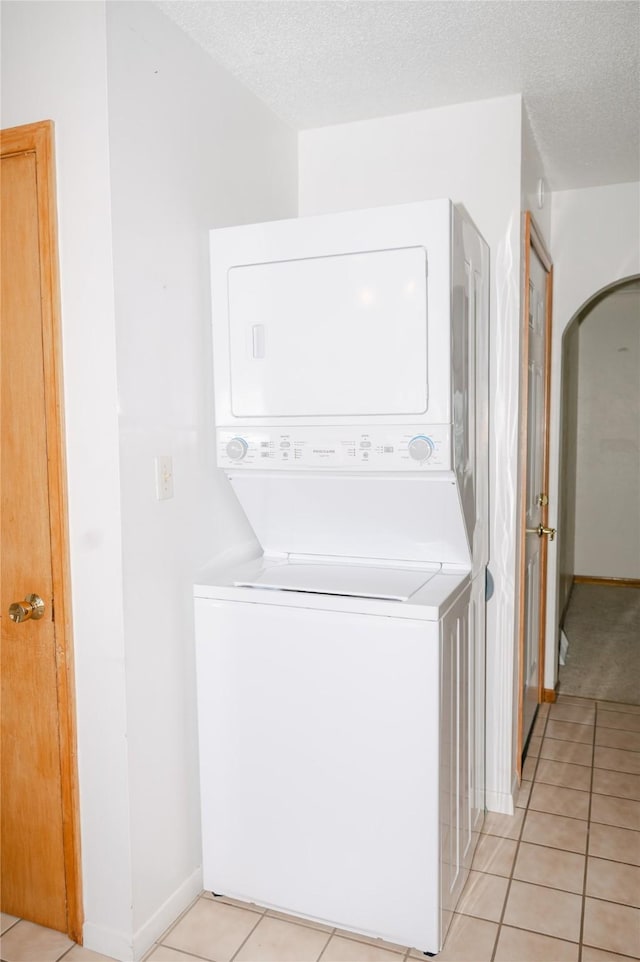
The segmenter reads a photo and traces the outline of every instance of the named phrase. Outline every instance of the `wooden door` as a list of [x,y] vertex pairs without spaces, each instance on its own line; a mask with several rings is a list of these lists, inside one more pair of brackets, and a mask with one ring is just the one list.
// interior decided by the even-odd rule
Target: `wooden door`
[[542,701],[548,540],[555,535],[548,527],[548,462],[552,265],[540,235],[531,216],[528,212],[525,217],[524,375],[525,381],[522,427],[523,461],[525,483],[522,514],[523,542],[520,584],[520,702],[519,710],[520,756],[525,746],[536,715],[538,704]]
[[[1,464],[1,671],[2,911],[63,931],[79,942],[81,926],[69,590],[59,364],[57,259],[51,122],[3,131],[1,135]],[[10,606],[34,593],[44,600],[43,617],[16,622],[9,615]]]

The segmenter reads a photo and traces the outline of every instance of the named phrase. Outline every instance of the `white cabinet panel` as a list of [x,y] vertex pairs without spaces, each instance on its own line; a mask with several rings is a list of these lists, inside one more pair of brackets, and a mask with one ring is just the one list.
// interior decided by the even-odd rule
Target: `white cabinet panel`
[[468,873],[470,834],[470,793],[474,755],[469,745],[469,589],[465,590],[439,622],[199,598],[195,599],[202,808],[204,886],[216,892],[437,953]]
[[439,624],[380,617],[196,599],[196,614],[200,734],[204,887],[216,892],[431,950],[439,947],[438,892],[438,732]]

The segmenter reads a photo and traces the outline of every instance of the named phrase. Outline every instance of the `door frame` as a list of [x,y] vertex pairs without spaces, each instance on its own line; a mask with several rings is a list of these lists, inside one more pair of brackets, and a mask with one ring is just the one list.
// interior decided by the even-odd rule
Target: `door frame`
[[[535,252],[546,272],[545,307],[544,416],[543,439],[543,491],[549,492],[549,448],[550,424],[552,305],[553,283],[553,264],[540,231],[531,212],[527,210],[524,214],[524,290],[522,320],[521,395],[522,399],[520,425],[520,448],[521,506],[519,519],[520,545],[518,576],[518,707],[517,764],[518,775],[521,775],[523,744],[523,699],[525,636],[525,538],[527,500],[526,496],[528,431],[528,380],[527,376],[529,359],[528,334],[530,295],[531,251]],[[539,667],[538,702],[555,701],[555,691],[546,692],[544,688],[545,638],[547,596],[547,569],[548,541],[544,536],[541,546],[541,578],[538,651]],[[541,524],[547,528],[549,509],[547,493],[547,503],[541,506]]]
[[35,154],[40,267],[40,279],[48,480],[56,670],[62,797],[62,827],[67,907],[67,935],[81,945],[83,921],[80,846],[79,791],[77,765],[76,712],[73,655],[71,592],[63,405],[61,322],[54,145],[54,123],[47,120],[0,131],[0,150],[2,157],[27,152]]

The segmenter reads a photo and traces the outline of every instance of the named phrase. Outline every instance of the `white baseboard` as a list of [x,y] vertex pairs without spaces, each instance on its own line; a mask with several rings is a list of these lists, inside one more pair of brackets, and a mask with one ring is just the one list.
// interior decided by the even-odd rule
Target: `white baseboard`
[[120,932],[87,922],[83,925],[83,943],[85,948],[123,962],[138,962],[162,934],[198,896],[202,891],[202,871],[200,867],[178,887],[178,888],[158,909],[145,924],[134,933]]
[[124,933],[85,921],[83,928],[83,947],[91,951],[125,962],[133,962],[133,951],[131,937]]
[[515,812],[514,793],[504,793],[492,791],[487,791],[485,799],[486,803],[486,807],[488,811],[511,815]]
[[202,891],[202,870],[200,867],[186,880],[182,884],[135,934],[133,940],[134,960],[140,960],[153,944],[163,933],[198,896]]

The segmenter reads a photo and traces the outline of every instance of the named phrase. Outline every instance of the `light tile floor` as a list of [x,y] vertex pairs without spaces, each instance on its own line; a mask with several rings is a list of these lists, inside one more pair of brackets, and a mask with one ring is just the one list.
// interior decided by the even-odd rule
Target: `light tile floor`
[[[541,706],[530,743],[515,817],[488,813],[472,869],[438,962],[601,962],[640,958],[640,706],[622,705],[560,695],[557,704]],[[263,909],[204,894],[180,917],[148,954],[148,962],[401,962],[425,958],[421,952],[288,917]],[[1,962],[105,962],[105,957],[73,944],[64,935],[3,915]]]

